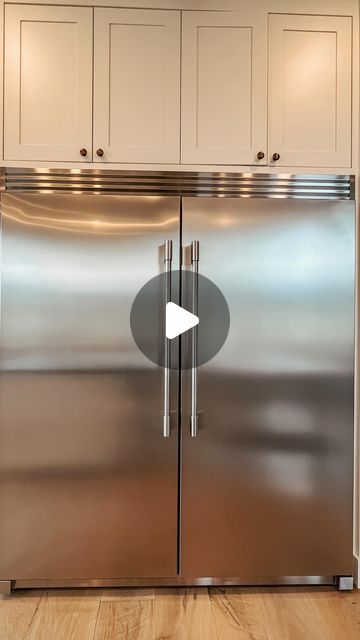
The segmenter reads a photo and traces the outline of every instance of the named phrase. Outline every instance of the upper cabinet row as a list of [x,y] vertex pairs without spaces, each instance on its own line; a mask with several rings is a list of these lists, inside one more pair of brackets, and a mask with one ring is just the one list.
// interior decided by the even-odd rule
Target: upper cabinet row
[[272,164],[276,166],[351,167],[352,69],[352,17],[261,14],[248,8],[235,13],[223,12],[91,8],[66,6],[5,5],[4,160],[14,161],[190,164],[229,165]]

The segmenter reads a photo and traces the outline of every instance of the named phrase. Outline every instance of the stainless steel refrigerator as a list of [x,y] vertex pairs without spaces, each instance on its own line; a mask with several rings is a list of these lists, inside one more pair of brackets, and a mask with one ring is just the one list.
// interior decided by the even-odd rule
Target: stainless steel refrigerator
[[[350,176],[307,176],[246,174],[146,173],[85,170],[6,169],[2,173],[1,222],[0,525],[0,588],[84,585],[335,583],[339,577],[352,576],[353,466],[355,206]],[[230,309],[230,331],[224,346],[212,360],[197,369],[196,402],[198,433],[190,433],[193,371],[169,371],[170,435],[164,438],[164,369],[148,360],[138,349],[131,334],[129,318],[134,297],[145,282],[166,269],[162,250],[168,240],[173,241],[172,269],[190,269],[184,249],[196,240],[199,244],[199,273],[211,279],[223,292]]]

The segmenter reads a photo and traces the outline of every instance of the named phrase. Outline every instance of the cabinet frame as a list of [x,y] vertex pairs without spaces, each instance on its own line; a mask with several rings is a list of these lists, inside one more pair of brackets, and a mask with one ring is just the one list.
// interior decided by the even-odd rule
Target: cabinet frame
[[[335,173],[341,174],[357,173],[359,164],[359,124],[358,120],[359,102],[359,4],[357,0],[290,0],[269,0],[268,5],[264,10],[264,0],[252,0],[252,7],[258,11],[263,11],[267,14],[278,13],[325,15],[339,15],[352,17],[353,26],[352,41],[353,69],[352,85],[353,89],[352,106],[352,165],[349,169],[339,166],[314,168],[310,166],[304,166],[298,167],[288,166],[289,173],[300,173],[307,174],[316,173],[331,174]],[[121,0],[112,0],[111,7],[152,8],[156,5],[158,9],[177,10],[204,10],[237,11],[239,0],[155,0]],[[79,162],[54,160],[55,161],[27,160],[4,160],[3,145],[3,83],[0,82],[0,166],[33,168],[40,167],[77,168],[89,162],[94,169],[104,166],[100,159],[94,158],[93,162],[84,159]],[[140,170],[144,169],[165,170],[169,168],[182,171],[193,170],[194,165],[175,163],[140,163],[130,162],[123,166],[129,170]],[[6,5],[19,4],[19,0],[0,0],[0,64],[3,64],[4,11]],[[239,171],[239,165],[234,163],[228,164],[210,164],[198,163],[196,166],[199,171]],[[280,167],[273,163],[264,166],[244,165],[240,170],[261,173],[275,174],[279,172]],[[109,7],[109,0],[76,0],[76,6]],[[47,0],[46,6],[74,6],[74,0]],[[40,0],[27,0],[27,6],[45,4]],[[107,169],[117,169],[120,164],[112,162],[106,163]],[[287,168],[283,166],[280,171],[286,172]]]

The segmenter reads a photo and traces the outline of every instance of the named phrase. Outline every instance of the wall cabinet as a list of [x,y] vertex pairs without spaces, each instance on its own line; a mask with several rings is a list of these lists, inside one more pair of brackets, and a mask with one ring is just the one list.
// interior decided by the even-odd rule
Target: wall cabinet
[[4,160],[79,161],[95,159],[104,162],[155,162],[176,163],[180,161],[179,123],[180,119],[180,12],[112,9],[95,9],[94,22],[94,97],[93,90],[93,10],[89,8],[10,5],[6,7],[5,22],[5,125]]
[[281,157],[275,164],[282,166],[351,167],[351,140],[352,128],[351,123],[352,111],[351,107],[352,85],[351,71],[352,53],[351,49],[352,37],[352,27],[351,18],[345,17],[290,15],[270,15],[269,20],[269,116],[268,121],[269,133],[269,154],[278,153]]
[[71,6],[5,5],[4,116],[4,161],[85,162],[134,164],[203,165],[270,165],[281,167],[352,167],[352,17],[271,13],[249,3],[237,12],[75,7]]
[[[4,111],[4,160],[63,161],[91,160],[92,132],[92,8],[26,5],[6,5],[5,18]],[[87,156],[79,155],[82,148],[87,150]]]
[[180,163],[179,123],[180,119],[180,12],[151,10],[102,9],[95,9],[94,26],[94,154],[104,151],[103,161],[136,163],[147,162]]
[[182,162],[192,164],[266,164],[266,13],[254,13],[246,7],[237,13],[215,12],[184,12],[182,36]]

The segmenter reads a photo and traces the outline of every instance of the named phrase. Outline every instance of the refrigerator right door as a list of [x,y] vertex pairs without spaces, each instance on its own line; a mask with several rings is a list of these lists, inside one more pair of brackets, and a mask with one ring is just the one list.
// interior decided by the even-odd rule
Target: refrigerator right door
[[350,201],[319,201],[313,200],[206,198],[184,198],[183,205],[183,246],[199,240],[199,273],[211,279],[222,291],[230,309],[230,331],[223,347],[212,360],[198,368],[198,405],[199,429],[197,437],[190,437],[191,372],[183,371],[181,552],[180,563],[182,577],[238,577],[242,583],[289,576],[328,576],[352,573],[353,477],[354,417],[353,413],[354,345],[355,204]]

